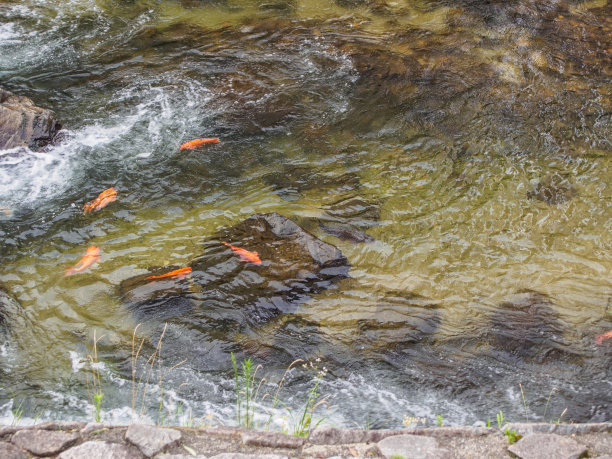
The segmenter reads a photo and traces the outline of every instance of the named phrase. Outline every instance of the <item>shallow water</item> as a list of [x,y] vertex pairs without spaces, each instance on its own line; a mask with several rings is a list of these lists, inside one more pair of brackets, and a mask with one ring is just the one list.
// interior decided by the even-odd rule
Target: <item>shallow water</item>
[[[118,284],[157,267],[184,266],[207,251],[202,241],[256,213],[279,212],[341,250],[351,263],[350,278],[300,304],[295,312],[237,329],[206,329],[185,319],[170,320],[162,345],[163,382],[157,372],[150,380],[143,415],[158,422],[161,396],[165,422],[186,422],[187,413],[210,422],[234,422],[230,352],[256,359],[269,379],[276,382],[293,359],[320,359],[329,370],[320,387],[331,403],[328,422],[345,426],[398,427],[405,416],[433,421],[441,414],[449,424],[472,424],[502,411],[509,420],[524,420],[523,387],[529,420],[562,420],[603,421],[612,419],[610,343],[595,347],[595,336],[612,328],[612,167],[612,10],[608,2],[514,2],[256,1],[98,1],[6,0],[0,2],[0,85],[55,110],[66,128],[60,141],[43,152],[0,152],[0,281],[24,307],[11,318],[0,354],[0,416],[9,423],[21,402],[24,419],[91,418],[87,361],[96,335],[104,395],[103,418],[121,422],[132,418],[131,352],[134,327],[148,357],[157,343],[164,323],[156,317],[141,317],[124,304]],[[294,411],[304,400],[313,378],[298,368],[292,371],[280,396]],[[90,244],[101,247],[101,262],[82,274],[64,278],[62,268],[76,264]],[[119,191],[119,200],[94,215],[83,216],[82,205],[112,185]],[[373,236],[375,242],[354,244],[325,233],[317,221]],[[221,137],[221,143],[192,151],[177,150],[184,141],[207,136]],[[537,304],[530,324],[521,323],[520,304]],[[227,319],[243,313],[236,305],[227,304]],[[284,410],[277,410],[276,425],[291,421]],[[537,193],[552,176],[553,194]]]

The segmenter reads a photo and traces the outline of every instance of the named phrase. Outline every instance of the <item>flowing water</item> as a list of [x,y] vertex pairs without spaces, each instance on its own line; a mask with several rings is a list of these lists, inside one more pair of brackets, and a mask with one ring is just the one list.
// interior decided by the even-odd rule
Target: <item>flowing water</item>
[[[469,0],[0,0],[0,85],[55,111],[65,128],[58,143],[41,151],[0,151],[0,282],[23,307],[8,314],[0,354],[0,421],[44,419],[92,419],[89,358],[96,338],[104,420],[124,422],[133,418],[132,403],[153,421],[188,422],[189,415],[207,422],[235,423],[231,353],[261,363],[271,391],[293,359],[317,360],[329,370],[319,388],[333,406],[321,412],[333,426],[401,427],[404,416],[432,422],[441,414],[449,424],[472,424],[502,411],[510,420],[550,420],[575,421],[612,420],[612,339],[595,346],[595,336],[612,328],[612,5],[607,1],[526,0],[481,2]],[[206,332],[171,319],[163,339],[160,364],[148,381],[145,403],[132,399],[132,336],[144,341],[142,356],[150,356],[160,337],[164,322],[156,315],[137,314],[123,303],[119,283],[159,267],[184,266],[207,253],[202,241],[256,213],[279,212],[341,250],[351,264],[349,277],[311,296],[291,313]],[[299,366],[291,371],[279,396],[294,413],[305,400],[313,379]],[[83,204],[111,185],[118,189],[119,200],[93,215],[83,215]],[[76,264],[90,244],[101,248],[100,262],[79,275],[64,277],[64,267]],[[356,244],[325,232],[320,222],[372,237]],[[199,137],[220,137],[221,143],[190,151],[177,149],[184,142]],[[278,427],[291,422],[290,413],[277,407],[274,421]],[[248,313],[228,300],[227,317]]]

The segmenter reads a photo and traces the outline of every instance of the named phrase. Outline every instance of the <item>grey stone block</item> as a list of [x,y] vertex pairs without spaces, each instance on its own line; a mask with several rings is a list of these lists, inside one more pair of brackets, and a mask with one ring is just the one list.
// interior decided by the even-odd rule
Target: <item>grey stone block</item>
[[151,457],[165,449],[178,444],[181,438],[181,433],[177,430],[166,428],[162,428],[146,425],[133,424],[128,427],[125,436],[126,440],[138,447],[141,452],[147,457]]
[[112,443],[104,441],[89,441],[67,450],[60,454],[56,459],[140,459],[141,455],[125,445],[116,443]]
[[36,430],[20,430],[13,435],[11,439],[12,443],[38,456],[47,456],[54,455],[66,449],[78,441],[81,436],[77,433],[71,433],[53,430]]
[[612,423],[608,423],[570,424],[560,424],[538,423],[508,423],[501,428],[502,434],[507,427],[510,431],[514,431],[523,436],[538,433],[553,433],[561,435],[584,434],[590,433],[611,432],[612,434]]
[[97,423],[91,422],[87,424],[81,430],[81,434],[84,435],[88,435],[92,433],[93,432],[101,431],[101,430],[110,428],[112,426],[101,423]]
[[208,459],[207,456],[199,455],[194,456],[189,454],[160,454],[156,456],[155,455],[155,459]]
[[395,436],[390,436],[378,442],[378,447],[382,454],[387,457],[397,456],[401,456],[407,459],[434,459],[450,458],[449,451],[438,448],[438,442],[433,438],[424,436],[412,435],[397,435]]
[[288,456],[269,454],[263,454],[259,455],[255,454],[230,453],[223,453],[211,457],[210,459],[289,459]]
[[56,430],[60,431],[77,430],[82,428],[85,426],[85,422],[70,421],[52,421],[48,422],[45,422],[34,426],[35,429],[42,430]]
[[311,444],[325,444],[329,445],[336,444],[347,444],[358,443],[377,442],[391,435],[396,435],[404,433],[414,433],[414,430],[407,431],[403,430],[399,431],[385,430],[344,429],[331,427],[319,427],[312,431],[308,439]]
[[517,443],[507,448],[510,452],[521,459],[577,459],[587,452],[586,447],[569,438],[554,434],[532,434],[522,438]]
[[341,445],[315,445],[305,446],[302,451],[302,455],[306,457],[320,458],[345,457],[381,457],[382,454],[376,444],[360,443],[353,443],[355,444]]
[[267,432],[252,431],[248,432],[245,432],[241,434],[242,441],[245,445],[275,448],[287,448],[296,449],[300,447],[304,444],[305,440],[304,438],[281,434]]

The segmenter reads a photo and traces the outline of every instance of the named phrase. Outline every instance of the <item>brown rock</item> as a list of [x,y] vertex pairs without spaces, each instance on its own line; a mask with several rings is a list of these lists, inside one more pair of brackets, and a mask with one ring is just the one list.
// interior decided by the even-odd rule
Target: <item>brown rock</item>
[[41,147],[52,141],[56,134],[62,127],[52,111],[37,106],[28,97],[18,96],[8,91],[0,89],[0,150],[13,148],[21,146]]

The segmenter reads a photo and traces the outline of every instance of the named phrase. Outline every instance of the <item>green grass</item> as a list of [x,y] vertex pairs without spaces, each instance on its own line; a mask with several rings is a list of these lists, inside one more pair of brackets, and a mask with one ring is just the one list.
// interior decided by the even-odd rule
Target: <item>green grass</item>
[[509,444],[513,444],[515,443],[522,438],[522,436],[518,434],[517,434],[515,430],[511,431],[510,432],[508,428],[506,428],[504,433],[506,436]]
[[496,414],[498,427],[499,428],[501,429],[506,419],[504,416],[502,411],[501,410]]
[[267,422],[263,423],[264,430],[269,430],[277,407],[283,407],[292,421],[292,425],[283,427],[282,432],[305,438],[314,427],[318,426],[325,418],[315,419],[315,412],[320,406],[328,404],[328,397],[320,394],[320,384],[327,373],[327,368],[318,369],[319,359],[314,362],[303,363],[302,368],[313,375],[313,382],[306,396],[306,400],[296,414],[291,408],[280,399],[279,394],[286,380],[288,372],[297,364],[303,362],[300,358],[289,365],[277,386],[274,395],[267,393],[260,398],[260,390],[266,381],[265,377],[257,380],[257,373],[263,366],[255,364],[249,357],[239,363],[233,353],[231,354],[234,377],[234,390],[236,398],[236,419],[238,425],[249,428],[257,428],[261,427],[254,421],[258,412],[264,417],[267,413]]
[[90,373],[87,373],[87,390],[93,405],[94,410],[93,417],[96,422],[101,422],[102,401],[104,396],[101,385],[100,373],[98,369],[99,363],[97,352],[97,344],[104,336],[96,339],[96,330],[94,330],[93,345],[93,349],[91,354],[87,356],[88,358]]
[[444,419],[442,415],[437,415],[436,424],[438,427],[442,427],[443,425]]
[[11,412],[13,416],[12,426],[13,425],[17,425],[20,421],[23,415],[24,410],[23,408],[23,404],[25,400],[26,399],[22,399],[19,404],[15,407],[15,398],[13,398],[12,402],[13,408],[11,408]]
[[260,380],[257,390],[255,390],[255,380],[257,372],[262,366],[255,367],[251,358],[245,359],[238,365],[235,355],[232,352],[231,356],[234,375],[236,399],[236,413],[238,425],[249,428],[254,428],[255,404],[257,400],[258,390],[264,380]]

